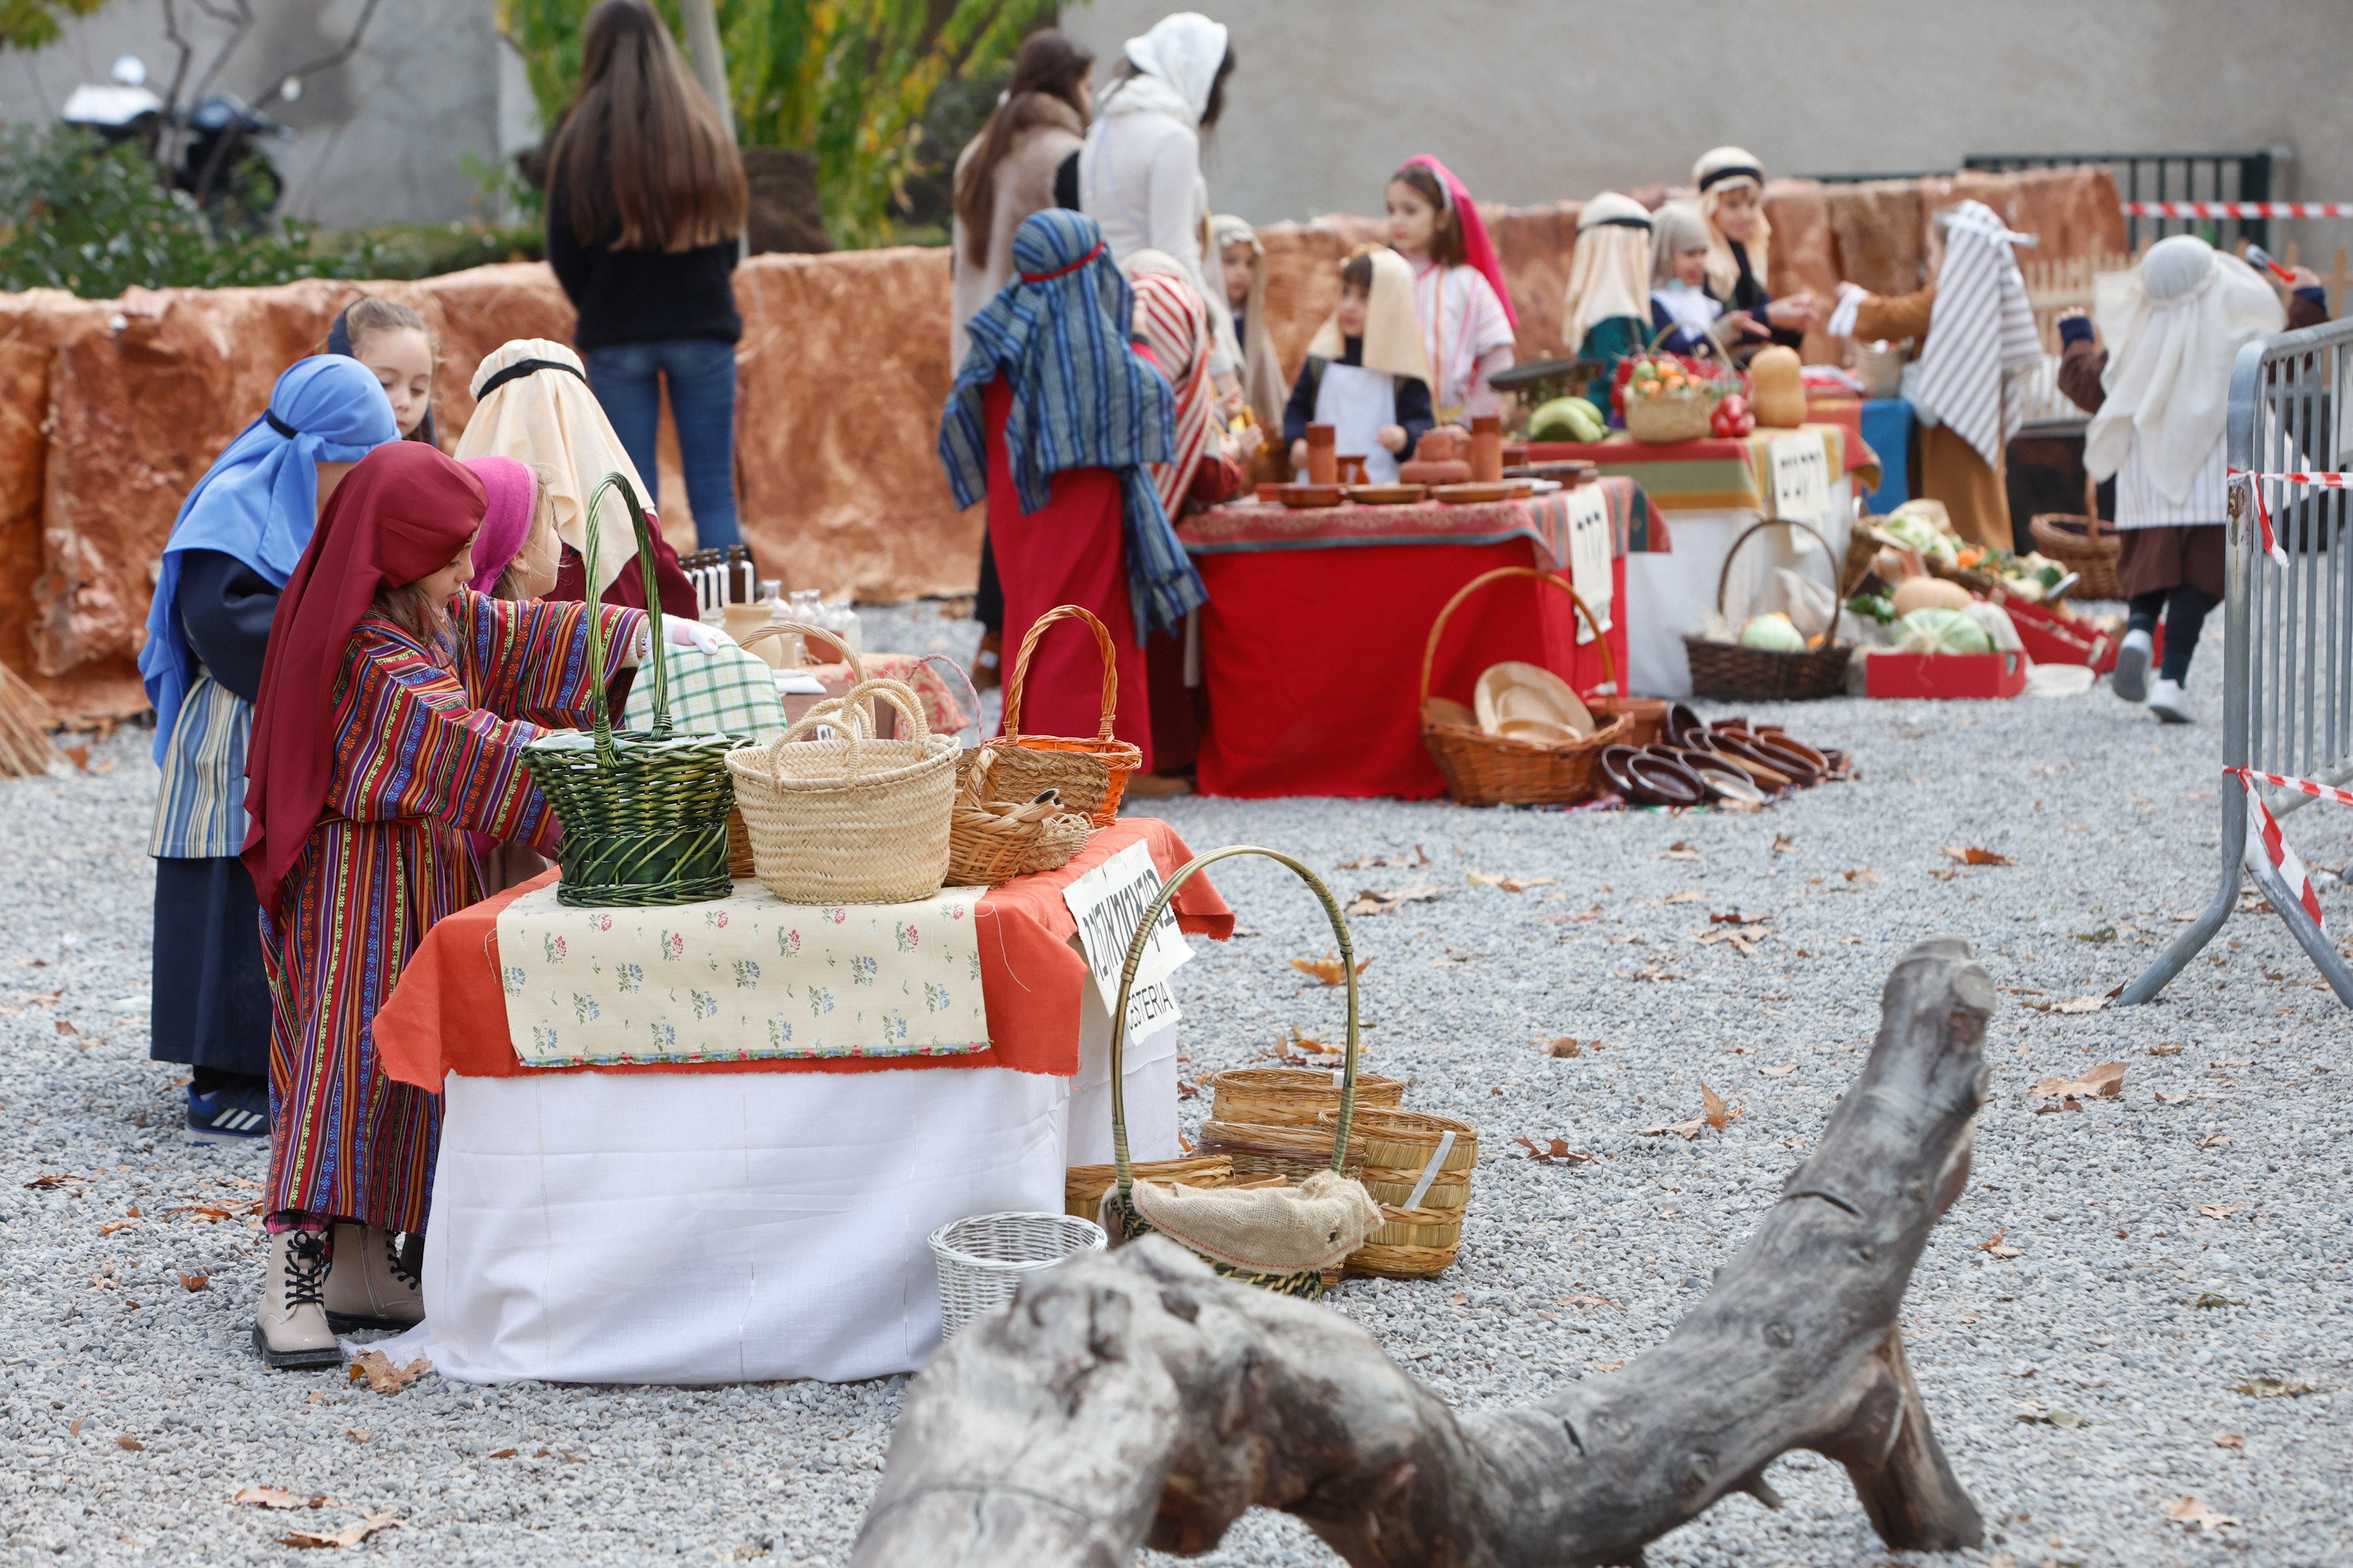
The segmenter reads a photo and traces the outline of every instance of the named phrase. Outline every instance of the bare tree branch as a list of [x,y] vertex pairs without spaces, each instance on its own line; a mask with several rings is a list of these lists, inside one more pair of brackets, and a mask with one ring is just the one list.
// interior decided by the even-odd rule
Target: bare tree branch
[[1873,1053],[1756,1235],[1667,1341],[1619,1374],[1571,1384],[1535,1405],[1460,1416],[1388,1359],[1370,1332],[1326,1309],[1225,1282],[1173,1243],[1155,1237],[1036,1277],[1008,1313],[974,1326],[943,1350],[913,1385],[853,1560],[863,1568],[997,1564],[1060,1568],[1125,1563],[1137,1547],[1207,1551],[1250,1506],[1293,1512],[1356,1568],[1544,1568],[1640,1563],[1643,1546],[1739,1489],[1775,1504],[1763,1470],[1789,1448],[1814,1448],[1843,1465],[1880,1538],[1894,1549],[1950,1550],[1979,1542],[1982,1522],[1937,1446],[1895,1330],[1903,1293],[1933,1226],[1966,1185],[1984,1078],[1980,1049],[1993,988],[1963,943],[1947,938],[1915,946],[1889,978]]

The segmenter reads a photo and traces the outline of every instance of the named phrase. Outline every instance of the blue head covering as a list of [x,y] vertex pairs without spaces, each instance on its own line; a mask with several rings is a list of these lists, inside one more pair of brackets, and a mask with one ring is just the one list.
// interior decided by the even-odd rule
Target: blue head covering
[[197,548],[232,554],[276,585],[282,585],[299,561],[316,525],[318,462],[356,462],[373,449],[400,437],[390,404],[375,376],[353,358],[316,355],[299,362],[278,378],[267,412],[237,437],[184,500],[164,551],[139,662],[148,695],[158,714],[155,758],[161,763],[196,666],[175,604],[182,552]]
[[1206,591],[1186,555],[1144,465],[1174,460],[1174,394],[1166,379],[1129,348],[1134,297],[1092,219],[1064,209],[1048,209],[1026,217],[1011,246],[1015,278],[966,323],[971,347],[947,400],[937,447],[959,507],[985,499],[988,482],[982,391],[1002,373],[1014,398],[1005,432],[1006,457],[1024,516],[1048,505],[1052,473],[1073,468],[1105,468],[1122,474],[1131,596],[1139,638],[1151,630],[1171,628],[1207,600]]

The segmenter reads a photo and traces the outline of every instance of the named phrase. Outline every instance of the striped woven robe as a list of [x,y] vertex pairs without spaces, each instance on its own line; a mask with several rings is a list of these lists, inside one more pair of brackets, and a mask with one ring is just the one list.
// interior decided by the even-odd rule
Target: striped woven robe
[[375,1061],[371,1022],[427,928],[480,896],[461,828],[554,851],[561,828],[521,762],[520,747],[547,728],[584,728],[643,625],[643,612],[602,605],[608,639],[605,669],[590,668],[585,605],[501,602],[461,589],[449,606],[457,640],[453,668],[382,616],[364,619],[345,653],[332,721],[336,758],[328,802],[277,899],[263,903],[263,947],[273,998],[270,1069],[274,1129],[267,1210],[340,1216],[398,1231],[424,1228],[441,1112],[438,1096],[385,1079]]

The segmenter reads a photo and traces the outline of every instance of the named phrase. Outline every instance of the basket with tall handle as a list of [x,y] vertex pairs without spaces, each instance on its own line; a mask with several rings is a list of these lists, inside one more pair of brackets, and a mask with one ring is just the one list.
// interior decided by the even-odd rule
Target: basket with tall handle
[[[1124,1053],[1128,1008],[1136,976],[1157,921],[1183,885],[1211,865],[1239,856],[1262,856],[1286,867],[1308,885],[1327,915],[1345,977],[1345,1049],[1328,1169],[1344,1174],[1356,1099],[1359,1038],[1359,996],[1351,940],[1340,905],[1320,878],[1302,861],[1278,851],[1252,846],[1230,846],[1198,856],[1169,879],[1141,917],[1124,961],[1117,1003],[1113,1009],[1110,1065],[1115,1175],[1113,1186],[1104,1196],[1101,1212],[1105,1226],[1124,1241],[1159,1231],[1140,1212],[1135,1202],[1136,1171],[1130,1154],[1124,1110]],[[1307,1299],[1318,1299],[1326,1288],[1322,1268],[1266,1269],[1202,1254],[1215,1271],[1247,1284]]]
[[[576,907],[658,907],[713,900],[730,893],[727,821],[734,796],[723,757],[739,740],[723,734],[690,738],[672,734],[650,524],[628,479],[614,471],[592,493],[583,552],[586,582],[598,582],[596,510],[609,490],[618,489],[635,531],[649,618],[649,661],[654,697],[652,727],[649,731],[614,731],[602,693],[592,704],[589,745],[570,735],[540,737],[523,746],[522,759],[562,824],[560,903]],[[586,607],[591,668],[604,669],[607,655],[603,614],[595,603]]]
[[[1141,749],[1113,736],[1118,685],[1115,647],[1109,630],[1090,610],[1064,604],[1039,617],[1026,632],[1005,683],[1002,728],[996,767],[996,798],[1029,800],[1052,788],[1066,808],[1087,815],[1098,828],[1114,824],[1126,779],[1142,765]],[[1079,620],[1093,630],[1103,665],[1099,730],[1094,737],[1059,737],[1023,733],[1019,726],[1023,690],[1032,654],[1046,628],[1061,620]]]
[[[831,644],[849,668],[853,686],[869,679],[858,654],[834,633],[799,622],[773,622],[743,637],[741,646],[747,648],[766,638],[794,636],[820,638]],[[748,831],[739,806],[731,809],[728,818],[729,870],[732,878],[749,879],[755,875],[755,864]]]
[[[1754,647],[1688,635],[1683,636],[1694,694],[1705,699],[1755,702],[1817,700],[1842,694],[1853,645],[1835,640],[1835,626],[1820,647],[1793,651]],[[1838,558],[1818,530],[1795,519],[1767,518],[1752,524],[1735,540],[1720,572],[1716,607],[1723,614],[1732,566],[1743,545],[1762,529],[1778,526],[1798,529],[1813,537],[1832,566],[1834,605],[1844,605],[1850,583],[1839,581]]]
[[1471,595],[1489,584],[1514,578],[1534,579],[1567,594],[1593,633],[1609,686],[1614,693],[1619,679],[1607,637],[1588,605],[1569,584],[1555,574],[1525,567],[1502,567],[1482,574],[1460,589],[1434,620],[1425,649],[1419,706],[1425,745],[1456,802],[1469,805],[1576,804],[1596,797],[1603,785],[1595,763],[1604,748],[1625,742],[1635,727],[1629,715],[1613,711],[1588,734],[1566,742],[1548,743],[1492,734],[1433,707],[1430,688],[1440,641],[1452,614]]

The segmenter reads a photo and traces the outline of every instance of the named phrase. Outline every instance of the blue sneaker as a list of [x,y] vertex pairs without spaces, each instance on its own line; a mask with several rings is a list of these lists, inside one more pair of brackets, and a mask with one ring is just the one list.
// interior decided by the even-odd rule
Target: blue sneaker
[[205,1094],[191,1087],[187,1089],[188,1106],[185,1123],[190,1136],[201,1142],[233,1142],[266,1138],[270,1131],[269,1089],[266,1081],[256,1080],[250,1084],[222,1088]]

